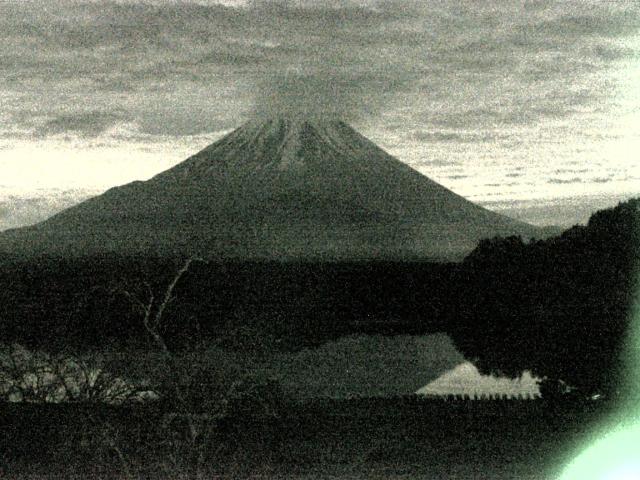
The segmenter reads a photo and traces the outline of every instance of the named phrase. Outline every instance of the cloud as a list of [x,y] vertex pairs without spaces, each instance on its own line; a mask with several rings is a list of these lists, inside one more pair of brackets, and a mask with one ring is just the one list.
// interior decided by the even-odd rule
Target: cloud
[[54,118],[45,122],[36,132],[40,136],[54,135],[62,133],[75,133],[82,136],[97,136],[123,120],[123,116],[115,113],[96,111],[89,112],[58,115]]
[[544,36],[554,36],[559,35],[565,38],[576,38],[595,36],[617,37],[637,34],[638,18],[638,11],[629,4],[625,7],[625,2],[618,2],[618,5],[611,5],[615,2],[608,2],[609,5],[597,7],[594,3],[590,11],[583,10],[578,13],[565,13],[551,19],[547,19],[520,27],[520,33],[524,35],[534,34]]
[[494,132],[471,132],[462,130],[458,131],[452,130],[447,130],[425,131],[419,130],[411,133],[409,138],[421,142],[439,142],[462,143],[467,143],[490,142],[506,138],[505,135],[501,135]]
[[[616,41],[634,34],[631,27],[640,17],[637,8],[584,3],[533,2],[496,4],[461,1],[425,2],[384,0],[355,1],[177,1],[91,1],[47,0],[56,7],[42,10],[43,0],[2,3],[0,10],[0,79],[14,101],[10,102],[15,122],[35,123],[27,117],[54,117],[39,129],[42,135],[58,135],[65,130],[91,136],[126,118],[148,133],[186,135],[223,129],[236,125],[255,112],[266,114],[293,111],[335,115],[363,123],[396,111],[399,128],[415,132],[411,142],[488,143],[497,139],[474,131],[573,119],[594,107],[606,112],[613,97],[605,72],[609,65],[637,56],[639,49]],[[51,105],[65,105],[64,112],[52,112]]]
[[582,49],[585,55],[594,57],[604,61],[617,61],[629,59],[636,59],[640,57],[640,51],[634,48],[612,44],[595,44],[597,45],[586,46]]
[[61,192],[47,192],[38,197],[24,197],[12,195],[8,196],[0,196],[0,231],[21,226],[34,224],[43,220],[64,209],[76,204],[85,199],[95,194],[95,192],[85,191],[63,191]]
[[569,179],[557,178],[552,178],[548,180],[548,183],[553,184],[569,184],[582,183],[583,181],[584,180],[579,177],[574,177]]
[[605,177],[595,177],[590,179],[591,182],[600,183],[608,183],[612,181],[613,181],[612,174],[611,176]]
[[[288,91],[282,100],[296,104],[306,103],[302,110],[311,110],[311,99],[315,99],[314,109],[322,108],[343,115],[349,109],[367,114],[377,109],[373,96],[379,96],[384,101],[407,81],[402,69],[397,68],[398,51],[390,51],[382,55],[374,49],[372,43],[389,42],[394,36],[396,48],[402,48],[402,39],[390,26],[409,15],[413,8],[411,2],[372,1],[368,2],[284,2],[58,2],[60,9],[46,17],[35,8],[5,6],[5,20],[0,22],[5,40],[18,50],[6,72],[7,79],[14,88],[22,88],[27,77],[33,93],[67,97],[72,87],[68,83],[79,75],[90,83],[88,90],[94,95],[105,97],[124,92],[143,98],[158,89],[180,90],[180,86],[201,88],[207,85],[211,91],[227,89],[229,84],[244,84],[241,88],[255,93],[253,101],[237,91],[229,93],[245,102],[243,107],[225,97],[228,112],[211,112],[230,117],[241,111],[273,109],[280,112],[282,102],[274,100]],[[352,44],[360,46],[359,50],[349,48]]]
[[376,115],[391,95],[402,88],[402,81],[384,71],[352,72],[345,73],[329,68],[321,68],[306,72],[276,73],[266,77],[259,82],[255,103],[254,114],[261,116],[300,115],[308,117],[334,117],[349,120]]
[[457,175],[451,175],[446,178],[453,180],[458,180],[468,178],[470,177],[467,175],[463,175],[459,174]]
[[558,168],[553,171],[553,173],[558,174],[569,174],[573,173],[574,174],[581,173],[585,173],[589,171],[589,169],[581,168],[578,169],[574,168]]
[[212,51],[204,55],[194,62],[195,65],[202,64],[225,65],[242,66],[257,65],[267,60],[264,55],[253,54],[216,51]]

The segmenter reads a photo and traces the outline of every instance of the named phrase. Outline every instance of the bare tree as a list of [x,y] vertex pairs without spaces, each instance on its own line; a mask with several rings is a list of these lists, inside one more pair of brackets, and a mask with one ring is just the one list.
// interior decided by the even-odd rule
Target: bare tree
[[101,357],[79,357],[65,354],[53,355],[40,351],[31,351],[18,344],[0,345],[0,399],[16,402],[46,403],[77,402],[93,402],[119,404],[129,401],[143,399],[141,395],[150,393],[127,379],[113,375],[105,370]]
[[[204,449],[210,437],[212,429],[212,423],[224,412],[194,413],[185,388],[181,380],[187,372],[183,372],[175,355],[168,347],[163,334],[166,308],[176,299],[174,292],[175,288],[194,262],[203,260],[199,258],[188,258],[177,271],[161,295],[156,295],[149,281],[141,281],[144,296],[134,293],[131,289],[123,288],[118,289],[142,315],[142,324],[156,346],[162,354],[167,364],[169,374],[168,379],[171,393],[177,401],[177,411],[166,415],[162,425],[167,432],[186,425],[187,452],[182,452],[178,455],[168,455],[176,464],[184,456],[191,456],[194,463],[196,478],[203,478],[204,474],[205,453]],[[220,406],[224,407],[224,401],[220,401]]]
[[176,273],[169,284],[160,299],[157,299],[149,282],[145,280],[142,283],[145,288],[146,298],[142,298],[124,287],[118,290],[128,298],[132,305],[140,311],[143,315],[142,322],[145,329],[149,334],[160,351],[168,358],[172,358],[172,354],[168,348],[162,335],[163,317],[167,307],[175,300],[174,291],[176,286],[182,277],[187,273],[193,262],[198,261],[203,261],[202,259],[193,257],[186,260],[182,266]]
[[[185,466],[185,459],[195,478],[204,478],[207,449],[216,431],[217,422],[226,416],[243,401],[249,400],[253,408],[257,406],[264,416],[276,418],[280,415],[275,400],[268,398],[267,392],[277,392],[271,381],[263,385],[253,379],[235,380],[228,390],[217,393],[218,397],[209,400],[206,411],[202,412],[202,406],[193,404],[201,399],[201,392],[193,393],[199,388],[194,382],[209,380],[202,378],[194,378],[194,372],[190,371],[187,362],[181,361],[178,355],[169,348],[164,335],[167,309],[176,299],[175,290],[180,281],[189,270],[194,262],[203,261],[199,258],[188,258],[173,276],[162,292],[155,291],[149,280],[141,280],[127,288],[121,285],[115,290],[127,298],[134,309],[140,313],[143,327],[166,362],[167,380],[165,394],[172,395],[175,400],[174,411],[165,414],[161,426],[166,435],[164,443],[167,448],[165,461],[171,463],[172,469],[164,465],[168,475]],[[215,452],[220,452],[225,445],[220,444]],[[181,436],[182,440],[176,439],[176,435]],[[111,449],[116,452],[111,441]]]

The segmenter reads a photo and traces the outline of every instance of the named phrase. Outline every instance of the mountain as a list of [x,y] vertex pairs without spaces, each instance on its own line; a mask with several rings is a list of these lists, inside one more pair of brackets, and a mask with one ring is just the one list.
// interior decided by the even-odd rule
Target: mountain
[[251,121],[174,167],[144,182],[138,181],[112,189],[66,210],[36,225],[0,233],[0,252],[31,256],[42,254],[72,256],[111,253],[123,254],[196,255],[220,259],[391,259],[460,258],[474,248],[479,239],[499,235],[541,236],[540,229],[492,212],[468,201],[394,158],[343,122],[335,120],[307,121],[296,117]]

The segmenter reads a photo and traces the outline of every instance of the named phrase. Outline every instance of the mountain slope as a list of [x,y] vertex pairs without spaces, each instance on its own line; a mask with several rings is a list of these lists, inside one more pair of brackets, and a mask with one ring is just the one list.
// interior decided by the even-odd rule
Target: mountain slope
[[212,258],[251,259],[458,258],[471,250],[479,239],[499,235],[539,236],[539,229],[491,212],[466,200],[395,159],[341,121],[310,121],[282,118],[249,122],[185,161],[145,182],[135,182],[116,188],[64,211],[37,225],[0,233],[0,251],[24,254],[82,255],[110,252],[125,254],[196,254]]

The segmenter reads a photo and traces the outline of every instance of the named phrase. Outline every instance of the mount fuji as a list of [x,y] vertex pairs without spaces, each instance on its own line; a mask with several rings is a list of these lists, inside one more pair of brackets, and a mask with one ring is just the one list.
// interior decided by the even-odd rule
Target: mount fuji
[[146,181],[138,181],[117,187],[65,210],[36,225],[2,232],[0,236],[0,252],[19,255],[85,256],[99,254],[196,255],[211,259],[244,260],[359,260],[458,259],[473,249],[480,239],[494,236],[520,235],[526,238],[543,236],[541,229],[495,213],[474,204],[428,178],[390,155],[343,122],[336,120],[311,120],[284,117],[251,121],[179,164]]

